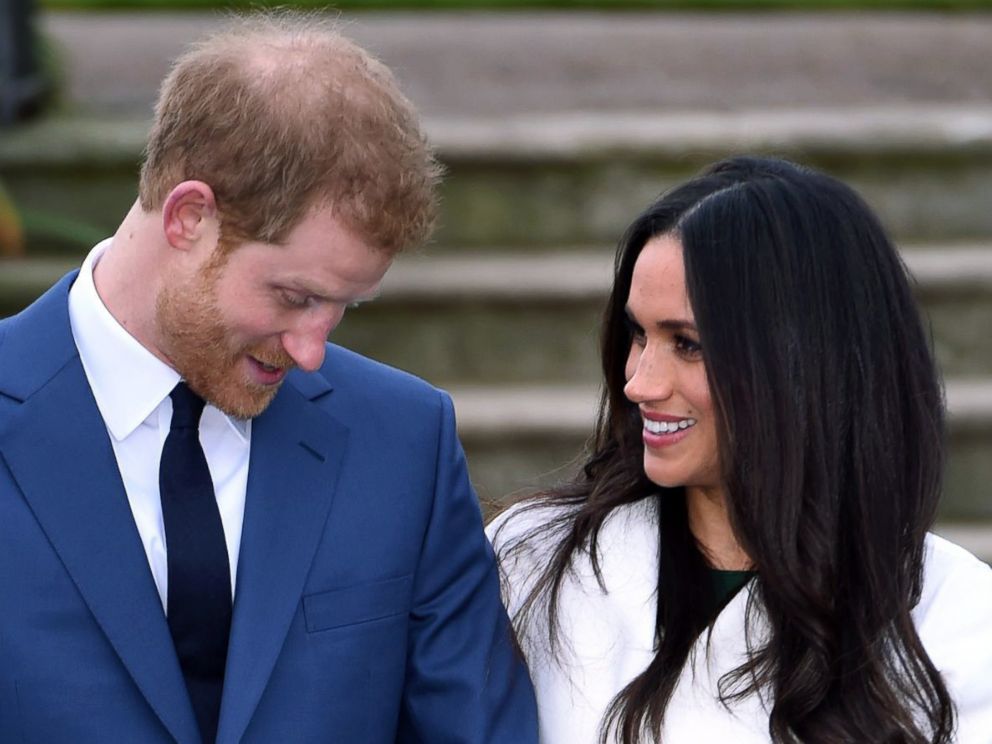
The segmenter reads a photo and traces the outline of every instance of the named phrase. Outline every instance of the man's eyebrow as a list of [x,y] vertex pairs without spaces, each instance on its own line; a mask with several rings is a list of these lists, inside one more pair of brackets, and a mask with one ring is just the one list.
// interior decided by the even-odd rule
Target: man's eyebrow
[[377,285],[374,289],[367,293],[352,299],[343,300],[337,299],[332,295],[325,294],[323,291],[298,279],[295,279],[284,283],[285,288],[303,294],[314,297],[321,301],[334,303],[337,302],[343,302],[347,304],[358,304],[372,301],[378,298],[381,293],[381,285]]
[[[661,330],[674,331],[687,331],[698,332],[697,328],[694,322],[686,319],[665,319],[655,323],[656,327]],[[640,323],[636,318],[629,306],[625,306],[624,311],[629,321],[640,327]]]

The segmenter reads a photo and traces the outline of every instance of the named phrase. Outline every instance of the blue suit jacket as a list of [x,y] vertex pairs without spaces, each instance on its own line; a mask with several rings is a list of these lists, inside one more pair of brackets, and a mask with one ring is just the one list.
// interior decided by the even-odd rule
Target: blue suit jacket
[[[218,737],[220,744],[336,744],[536,742],[536,714],[530,680],[512,648],[495,569],[454,427],[451,402],[443,393],[403,373],[331,345],[319,374],[292,373],[269,408],[253,422],[250,465],[234,611]],[[7,744],[196,744],[200,738],[159,599],[121,481],[108,434],[91,393],[70,332],[67,305],[71,274],[18,316],[0,322],[0,742]]]

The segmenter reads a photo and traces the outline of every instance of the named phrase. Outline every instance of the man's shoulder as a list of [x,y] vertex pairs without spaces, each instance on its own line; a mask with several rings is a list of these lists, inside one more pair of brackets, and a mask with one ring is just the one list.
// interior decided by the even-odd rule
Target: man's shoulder
[[408,392],[435,395],[438,391],[434,386],[413,374],[365,356],[346,348],[328,342],[324,362],[320,371],[323,376],[336,387],[341,386],[354,386],[365,387],[373,384],[394,387]]
[[328,343],[326,350],[325,359],[320,369],[315,373],[310,374],[294,371],[292,378],[299,388],[312,387],[318,384],[326,385],[326,391],[334,391],[333,397],[340,401],[345,400],[355,405],[405,408],[411,405],[427,405],[435,409],[441,400],[447,397],[442,391],[415,375],[369,358],[343,347]]
[[47,382],[76,352],[70,329],[67,296],[76,272],[71,272],[18,314],[0,320],[0,392],[22,399]]
[[46,326],[51,324],[68,326],[68,297],[69,289],[79,271],[74,270],[68,273],[25,308],[19,312],[11,316],[0,318],[0,345],[10,338],[18,327],[28,327],[33,331],[37,325]]

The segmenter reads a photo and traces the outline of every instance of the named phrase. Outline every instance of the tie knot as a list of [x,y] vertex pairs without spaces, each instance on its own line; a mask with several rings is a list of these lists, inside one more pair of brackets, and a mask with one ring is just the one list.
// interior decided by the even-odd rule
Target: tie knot
[[179,382],[170,394],[173,404],[173,411],[171,429],[184,428],[193,428],[198,429],[201,416],[205,406],[205,401],[190,389],[185,382]]

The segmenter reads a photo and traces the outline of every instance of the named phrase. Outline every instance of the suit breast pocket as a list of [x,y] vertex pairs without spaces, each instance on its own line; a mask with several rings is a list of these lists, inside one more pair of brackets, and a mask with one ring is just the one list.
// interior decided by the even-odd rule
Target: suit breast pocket
[[311,633],[367,623],[408,614],[410,607],[412,591],[412,575],[325,591],[303,596],[303,607],[307,632]]

